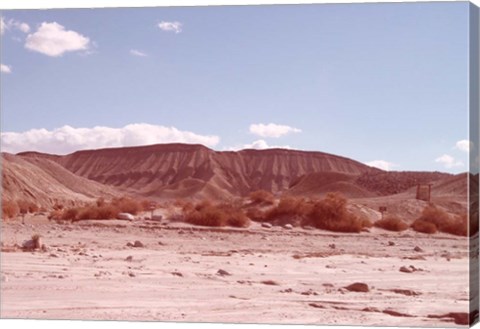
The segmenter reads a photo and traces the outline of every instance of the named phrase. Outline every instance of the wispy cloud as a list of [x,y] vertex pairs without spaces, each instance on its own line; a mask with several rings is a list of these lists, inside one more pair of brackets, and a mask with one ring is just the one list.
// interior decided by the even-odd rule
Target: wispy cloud
[[145,53],[141,51],[135,49],[131,49],[130,52],[131,55],[139,57],[146,57],[149,56]]
[[25,48],[53,57],[57,57],[62,56],[65,52],[85,51],[89,49],[90,39],[74,31],[66,30],[65,27],[55,22],[49,23],[43,22],[35,33],[28,35],[26,39]]
[[34,129],[20,133],[14,132],[1,133],[2,152],[16,153],[24,151],[36,151],[57,154],[65,154],[84,149],[93,149],[111,147],[135,146],[174,142],[194,144],[202,144],[208,147],[212,147],[218,144],[220,140],[219,136],[209,135],[202,135],[187,131],[183,131],[173,127],[168,127],[141,123],[136,124],[130,124],[120,128],[115,128],[100,126],[89,128],[75,128],[67,125],[53,130],[39,129]]
[[177,34],[181,32],[182,32],[182,28],[183,24],[177,21],[170,22],[166,21],[163,21],[159,23],[158,26],[161,30],[169,32],[173,32]]
[[286,145],[281,146],[275,145],[268,145],[268,144],[265,140],[261,139],[259,140],[253,141],[252,143],[248,144],[239,145],[227,148],[227,150],[234,151],[236,151],[244,149],[255,149],[259,150],[276,148],[289,149],[290,149],[290,146]]
[[471,141],[467,140],[461,140],[457,142],[455,146],[458,150],[460,150],[464,152],[468,152],[473,148],[473,144]]
[[7,22],[4,17],[0,17],[0,34],[4,34],[7,30],[14,29],[18,30],[24,33],[26,33],[30,32],[30,26],[26,23],[13,19],[9,19]]
[[456,159],[452,156],[447,154],[443,154],[443,155],[435,159],[435,162],[442,164],[447,168],[449,169],[457,167],[461,167],[464,165],[462,161]]
[[272,123],[265,124],[259,123],[261,124],[251,124],[249,128],[250,133],[266,138],[277,138],[290,133],[298,133],[302,131],[297,128],[292,127],[285,125],[280,125]]
[[394,163],[383,160],[372,160],[374,161],[365,162],[366,165],[380,169],[387,171],[393,170],[396,167],[398,167],[398,165]]
[[4,64],[0,64],[0,71],[1,73],[5,73],[8,74],[12,72],[11,67],[7,65]]

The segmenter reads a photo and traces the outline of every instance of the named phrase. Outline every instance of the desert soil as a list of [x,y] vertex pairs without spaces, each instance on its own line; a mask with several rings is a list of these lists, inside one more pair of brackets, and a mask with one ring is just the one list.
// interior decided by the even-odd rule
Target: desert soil
[[[23,225],[19,220],[2,222],[1,285],[1,318],[138,320],[167,321],[302,324],[321,324],[459,327],[447,313],[468,312],[468,239],[444,234],[428,235],[412,232],[392,233],[377,229],[359,234],[338,234],[324,231],[296,228],[289,230],[280,227],[264,228],[255,222],[247,229],[193,227],[182,223],[144,221],[87,221],[65,224],[50,222],[43,217],[29,217]],[[28,252],[15,248],[34,234],[40,234],[48,250]],[[349,291],[346,287],[354,283],[366,283],[369,292]],[[137,240],[144,245],[139,247],[127,246]]]

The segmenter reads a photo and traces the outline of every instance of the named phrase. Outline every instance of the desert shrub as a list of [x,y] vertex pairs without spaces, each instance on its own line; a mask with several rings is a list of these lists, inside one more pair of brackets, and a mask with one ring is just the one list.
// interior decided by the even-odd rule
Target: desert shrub
[[451,221],[451,219],[449,215],[444,211],[438,208],[432,204],[426,206],[422,212],[421,216],[417,219],[432,223],[436,226],[438,230],[443,231],[444,228],[450,225]]
[[79,210],[77,217],[78,220],[95,219],[112,219],[116,218],[119,212],[118,208],[110,204],[107,204],[99,207],[95,206],[88,206],[83,208]]
[[208,201],[203,201],[194,205],[187,205],[183,207],[185,221],[191,224],[195,225],[215,227],[229,226],[238,227],[247,227],[250,223],[248,218],[241,209],[230,204],[223,204],[215,205]]
[[127,197],[124,197],[120,198],[116,198],[112,200],[111,204],[117,208],[119,212],[124,212],[129,213],[135,215],[140,211],[142,210],[140,203],[133,199]]
[[263,190],[259,190],[252,192],[249,194],[249,198],[253,204],[254,203],[269,204],[269,205],[273,204],[275,200],[273,194],[267,191]]
[[61,210],[52,210],[54,211],[50,212],[47,218],[50,220],[61,220],[63,216],[63,211]]
[[246,216],[252,220],[254,221],[261,222],[265,221],[265,212],[257,208],[249,208],[246,213]]
[[414,221],[411,226],[413,230],[422,233],[432,234],[437,232],[437,226],[434,224],[424,220],[418,219]]
[[70,209],[66,209],[61,216],[61,219],[65,220],[69,220],[73,221],[76,220],[79,213],[79,209],[77,208],[68,208]]
[[3,219],[8,218],[13,218],[17,216],[19,212],[19,208],[16,202],[14,201],[7,200],[3,199],[2,202],[2,217]]
[[348,212],[347,207],[347,200],[341,195],[337,193],[330,193],[322,200],[318,200],[314,202],[312,207],[303,224],[309,224],[321,229],[338,232],[353,232],[357,233],[362,231],[365,228],[372,226],[371,222],[367,219]]
[[104,198],[103,197],[99,197],[96,201],[97,208],[98,207],[104,206],[106,202]]
[[271,209],[266,212],[264,217],[264,221],[273,221],[283,217],[303,217],[307,215],[310,211],[310,205],[306,203],[304,199],[300,198],[288,197],[282,197],[277,206]]
[[64,207],[64,205],[59,203],[55,203],[53,207],[53,210],[62,210]]
[[[438,231],[455,235],[464,236],[468,236],[468,222],[467,215],[462,216],[452,217],[444,211],[436,207],[432,204],[429,204],[423,211],[420,217],[413,223],[415,226],[411,225],[413,229],[420,232],[418,229],[423,229],[427,231],[422,233],[434,233]],[[434,231],[431,225],[427,225],[423,222],[429,223],[436,227]]]
[[403,221],[400,219],[396,217],[390,216],[386,217],[386,218],[379,220],[374,223],[374,226],[377,227],[381,228],[385,230],[393,231],[398,232],[408,229],[408,225]]

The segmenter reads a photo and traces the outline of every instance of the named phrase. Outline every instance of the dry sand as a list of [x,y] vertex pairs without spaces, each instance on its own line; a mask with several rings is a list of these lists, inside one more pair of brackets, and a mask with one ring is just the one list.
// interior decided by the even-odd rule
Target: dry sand
[[[18,221],[2,223],[1,281],[1,318],[133,320],[303,324],[385,325],[392,326],[458,326],[451,317],[432,317],[454,312],[468,312],[468,242],[466,238],[440,234],[431,236],[413,232],[391,233],[377,229],[359,234],[339,234],[316,230],[273,228],[263,228],[255,223],[248,229],[214,229],[189,226],[181,223],[138,221],[85,221],[72,224],[56,224],[41,217],[27,218],[25,225]],[[13,247],[36,233],[41,234],[48,251],[24,252]],[[369,292],[353,292],[343,288],[356,282],[369,285]],[[144,247],[129,247],[127,242],[142,241]],[[415,270],[410,273],[400,272],[402,266]],[[415,251],[417,245],[422,251]]]

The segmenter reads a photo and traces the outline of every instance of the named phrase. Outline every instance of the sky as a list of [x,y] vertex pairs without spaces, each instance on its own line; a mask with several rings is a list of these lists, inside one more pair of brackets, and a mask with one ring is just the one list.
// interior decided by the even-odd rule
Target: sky
[[471,144],[468,140],[468,2],[449,3],[340,4],[271,6],[33,10],[5,10],[1,12],[1,145],[4,152],[38,151],[65,155],[75,150],[174,142],[199,143],[216,150],[260,149],[278,147],[325,152],[343,156],[387,170],[436,170],[456,173],[467,171],[468,154]]

